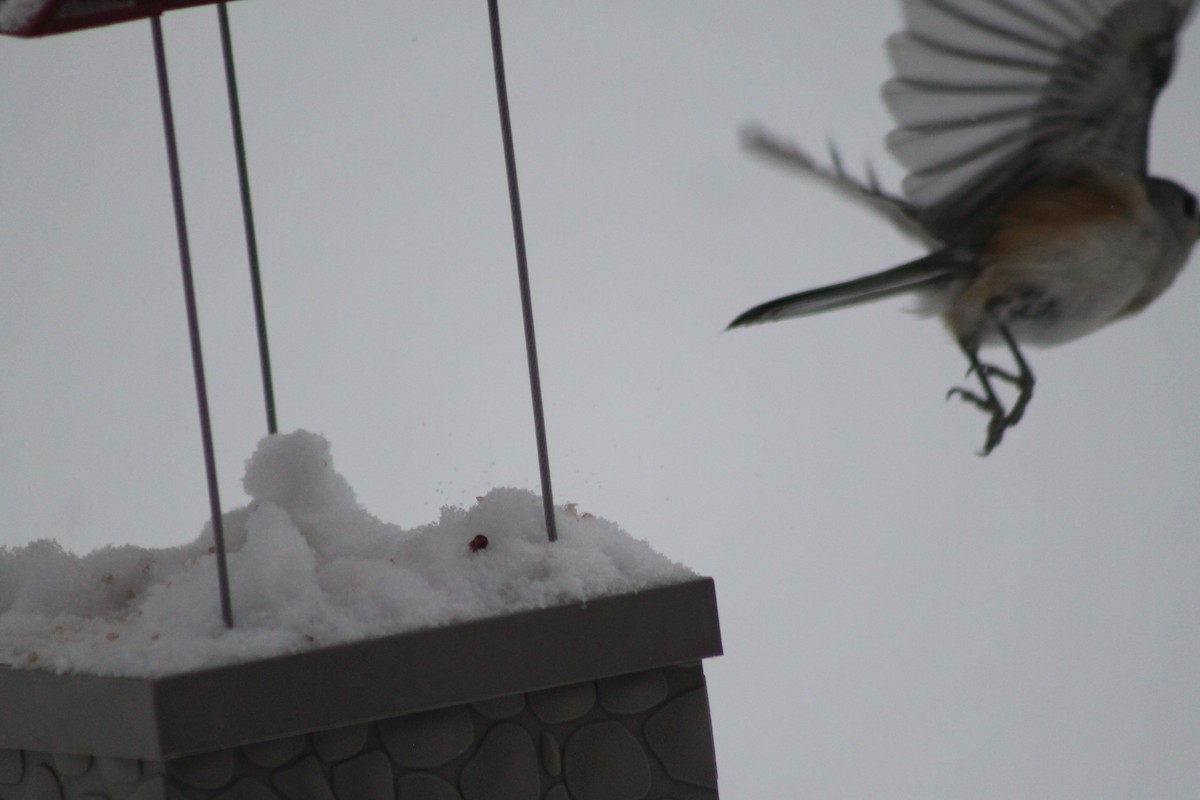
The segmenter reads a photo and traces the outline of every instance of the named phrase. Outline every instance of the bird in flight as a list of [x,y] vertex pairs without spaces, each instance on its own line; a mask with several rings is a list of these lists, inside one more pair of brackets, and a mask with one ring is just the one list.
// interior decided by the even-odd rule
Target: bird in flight
[[[919,294],[922,310],[939,314],[965,355],[978,387],[953,387],[949,393],[983,410],[989,418],[982,456],[991,452],[1022,416],[1033,394],[1034,376],[1020,345],[1050,346],[1070,341],[1141,310],[1168,288],[1183,267],[1200,232],[1196,197],[1177,183],[1148,173],[1147,150],[1150,119],[1156,98],[1171,77],[1178,36],[1195,0],[902,0],[906,28],[886,41],[896,75],[883,86],[883,97],[898,125],[885,140],[890,151],[907,169],[902,198],[883,191],[872,172],[863,182],[847,174],[832,147],[830,167],[819,164],[802,150],[760,129],[747,130],[744,141],[752,151],[796,168],[867,205],[931,251],[928,255],[877,273],[775,299],[741,313],[729,328],[813,314],[907,292]],[[1006,347],[1013,366],[1003,367],[980,360],[981,346]],[[1014,386],[1015,398],[1006,406],[996,388],[999,383]]]

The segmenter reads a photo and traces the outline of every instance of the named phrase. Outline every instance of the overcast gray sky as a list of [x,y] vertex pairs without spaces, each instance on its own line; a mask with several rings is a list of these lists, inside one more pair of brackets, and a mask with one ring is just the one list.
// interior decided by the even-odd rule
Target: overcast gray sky
[[[891,187],[902,175],[881,146],[890,124],[877,92],[888,71],[881,41],[900,24],[891,0],[742,3],[503,3],[502,15],[557,499],[607,517],[717,581],[727,655],[707,664],[725,797],[1104,798],[1200,796],[1200,467],[1199,272],[1194,266],[1145,314],[1060,349],[1029,352],[1040,384],[1027,416],[990,458],[979,458],[984,416],[943,396],[964,375],[965,361],[937,322],[913,319],[902,300],[722,335],[733,315],[773,296],[897,263],[918,252],[875,218],[738,151],[737,127],[756,120],[818,150],[833,136],[853,166],[869,155]],[[383,519],[414,527],[494,486],[538,486],[485,4],[248,0],[231,5],[282,425],[322,432],[365,507]],[[208,516],[148,22],[35,41],[0,40],[0,194],[1,543],[52,537],[79,551],[109,543],[168,545],[195,537]],[[172,13],[165,21],[225,507],[242,505],[241,468],[264,428],[216,17],[210,7]],[[1154,124],[1152,169],[1198,188],[1200,38],[1193,27]]]

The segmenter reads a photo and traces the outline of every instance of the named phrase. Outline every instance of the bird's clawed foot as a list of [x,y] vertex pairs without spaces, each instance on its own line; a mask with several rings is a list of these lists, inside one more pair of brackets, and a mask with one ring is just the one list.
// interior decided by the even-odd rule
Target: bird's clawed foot
[[[1014,358],[1018,370],[1013,373],[979,361],[976,350],[964,344],[963,350],[971,364],[968,375],[974,373],[979,379],[981,392],[977,392],[963,387],[953,387],[946,394],[947,399],[956,396],[990,415],[985,443],[979,455],[986,456],[1002,441],[1005,432],[1020,421],[1032,397],[1035,380],[1033,374],[1006,328],[1001,324],[1000,331]],[[1016,387],[1019,395],[1007,410],[993,387],[992,378],[1001,380]]]
[[989,365],[981,365],[989,377],[997,377],[1014,386],[1018,391],[1018,395],[1006,416],[1007,423],[1005,427],[1012,427],[1021,419],[1032,396],[1034,384],[1034,378],[1032,373],[1022,359],[1017,362],[1020,370],[1016,375]]
[[983,365],[984,369],[976,371],[980,376],[981,384],[984,389],[982,394],[963,387],[953,387],[947,393],[946,398],[957,397],[975,406],[990,415],[985,443],[979,454],[985,457],[1000,443],[1006,430],[1016,424],[1020,419],[1031,395],[1030,391],[1022,391],[1011,409],[1006,409],[985,377],[1000,377],[996,374],[989,375],[990,369],[989,365]]

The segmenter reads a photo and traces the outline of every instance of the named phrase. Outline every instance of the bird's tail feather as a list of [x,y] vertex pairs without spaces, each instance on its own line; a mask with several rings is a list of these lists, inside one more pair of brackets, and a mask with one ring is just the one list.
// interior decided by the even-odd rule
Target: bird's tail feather
[[726,329],[813,314],[875,300],[922,288],[929,288],[969,274],[972,262],[946,249],[884,271],[836,284],[826,286],[778,298],[756,306],[739,315]]

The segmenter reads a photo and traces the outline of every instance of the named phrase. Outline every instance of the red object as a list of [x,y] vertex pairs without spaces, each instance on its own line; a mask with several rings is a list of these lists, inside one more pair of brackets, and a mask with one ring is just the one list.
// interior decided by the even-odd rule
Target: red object
[[0,0],[0,34],[24,37],[34,37],[102,26],[160,15],[166,11],[195,6],[214,4],[221,0]]
[[470,551],[474,553],[487,548],[489,541],[485,535],[480,534],[475,536],[468,544]]

